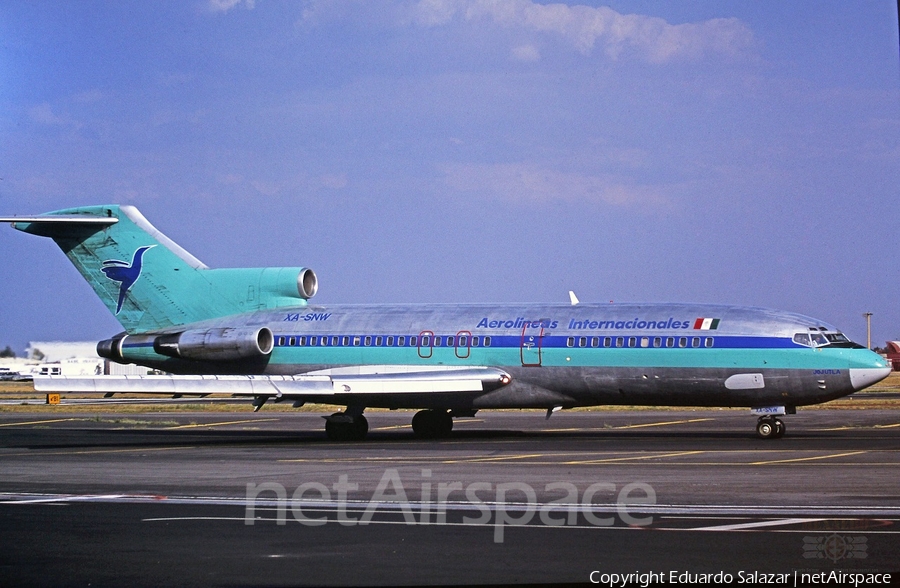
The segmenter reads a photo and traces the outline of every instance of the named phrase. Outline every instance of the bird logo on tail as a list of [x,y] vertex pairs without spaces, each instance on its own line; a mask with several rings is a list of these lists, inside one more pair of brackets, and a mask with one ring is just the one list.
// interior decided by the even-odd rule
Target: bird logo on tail
[[142,268],[142,260],[144,253],[155,245],[139,247],[134,253],[131,263],[119,260],[107,260],[102,262],[101,270],[109,279],[120,283],[119,295],[115,314],[118,315],[123,305],[125,299],[128,292],[140,276]]

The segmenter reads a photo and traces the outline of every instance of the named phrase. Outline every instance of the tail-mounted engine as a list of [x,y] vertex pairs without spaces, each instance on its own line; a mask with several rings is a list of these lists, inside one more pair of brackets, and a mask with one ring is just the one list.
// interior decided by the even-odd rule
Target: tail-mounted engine
[[119,362],[139,362],[151,359],[150,353],[164,356],[191,360],[212,361],[231,361],[268,356],[274,348],[274,337],[272,331],[264,326],[260,328],[217,328],[189,330],[179,333],[160,335],[123,335],[99,342],[97,348],[98,355]]

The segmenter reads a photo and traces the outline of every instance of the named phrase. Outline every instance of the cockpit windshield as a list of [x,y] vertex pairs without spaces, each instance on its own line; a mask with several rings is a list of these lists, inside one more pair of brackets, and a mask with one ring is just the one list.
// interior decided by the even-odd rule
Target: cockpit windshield
[[818,329],[810,329],[810,331],[805,333],[796,333],[793,337],[793,342],[803,346],[815,348],[827,346],[839,348],[852,348],[857,349],[865,347],[852,342],[840,332],[826,332],[823,327]]

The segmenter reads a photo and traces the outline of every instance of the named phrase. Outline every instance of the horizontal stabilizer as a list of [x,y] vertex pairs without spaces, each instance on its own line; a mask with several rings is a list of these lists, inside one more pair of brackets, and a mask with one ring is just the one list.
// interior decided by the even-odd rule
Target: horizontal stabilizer
[[21,223],[34,223],[52,225],[93,225],[104,226],[114,224],[118,222],[118,218],[110,217],[79,215],[41,215],[37,216],[22,216],[0,217],[0,222]]
[[346,369],[291,376],[194,375],[100,376],[34,376],[35,389],[40,392],[67,393],[95,393],[100,394],[121,393],[162,394],[170,395],[223,393],[241,396],[268,396],[281,398],[321,396],[323,400],[346,394],[421,393],[444,393],[489,391],[509,383],[511,378],[505,371],[494,368],[458,368],[438,370],[420,367],[413,371],[399,371],[403,366],[388,366],[380,373],[374,373],[378,366],[366,366],[361,373],[347,373]]

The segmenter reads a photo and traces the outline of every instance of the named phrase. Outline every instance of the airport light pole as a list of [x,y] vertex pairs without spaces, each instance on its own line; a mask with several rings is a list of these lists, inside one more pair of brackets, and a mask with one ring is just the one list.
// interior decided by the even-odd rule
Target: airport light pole
[[862,316],[866,319],[867,329],[867,348],[871,350],[872,349],[871,342],[871,320],[872,312],[865,312]]

